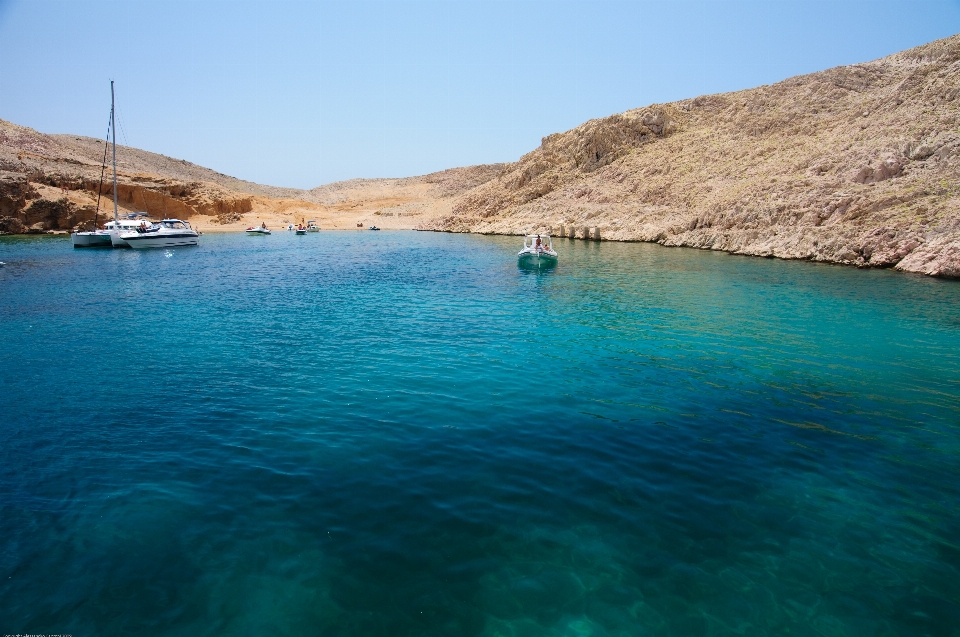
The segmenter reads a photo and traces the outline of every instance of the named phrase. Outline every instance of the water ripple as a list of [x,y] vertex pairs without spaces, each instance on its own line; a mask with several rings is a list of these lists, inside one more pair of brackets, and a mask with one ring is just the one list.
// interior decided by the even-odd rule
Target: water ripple
[[557,240],[561,264],[542,274],[516,269],[514,238],[383,231],[264,237],[206,235],[200,248],[163,251],[73,251],[63,238],[0,238],[0,392],[0,627],[6,632],[97,634],[250,634],[272,632],[336,635],[951,634],[960,622],[960,463],[960,326],[953,317],[960,298],[958,283],[812,264],[764,260],[656,246]]

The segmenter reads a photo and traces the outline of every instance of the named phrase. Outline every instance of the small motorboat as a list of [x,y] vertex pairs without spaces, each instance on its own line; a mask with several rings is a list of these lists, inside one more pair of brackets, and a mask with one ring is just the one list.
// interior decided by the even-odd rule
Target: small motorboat
[[165,248],[185,246],[199,246],[199,233],[190,226],[189,222],[176,219],[165,219],[157,224],[153,224],[147,228],[145,224],[133,232],[124,232],[119,236],[132,248],[138,249],[149,248]]
[[288,224],[287,228],[286,229],[287,231],[291,231],[295,230],[295,228],[294,224]]
[[558,260],[558,256],[552,247],[552,242],[549,235],[537,234],[525,236],[524,247],[518,254],[518,265],[525,267],[530,267],[540,269],[555,266]]
[[119,218],[115,221],[110,221],[104,225],[104,229],[110,236],[112,246],[116,248],[129,248],[130,246],[126,241],[121,238],[121,234],[126,233],[135,232],[144,227],[153,227],[154,224],[145,219],[129,218],[123,219]]
[[268,235],[272,234],[270,230],[263,225],[256,227],[250,227],[246,229],[246,233],[251,236],[256,235]]
[[380,228],[374,225],[369,227],[369,230],[374,231],[379,231],[380,229]]
[[320,228],[317,224],[316,220],[308,220],[306,230],[309,232],[319,232]]

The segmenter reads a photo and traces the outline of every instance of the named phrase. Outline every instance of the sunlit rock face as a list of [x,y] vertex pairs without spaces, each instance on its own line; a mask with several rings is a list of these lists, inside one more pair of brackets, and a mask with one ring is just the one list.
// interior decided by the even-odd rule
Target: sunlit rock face
[[934,275],[956,276],[960,269],[960,213],[957,196],[960,138],[960,35],[871,62],[832,69],[749,90],[650,106],[586,123],[572,130],[545,137],[540,147],[503,169],[498,177],[467,192],[457,200],[450,215],[422,227],[439,230],[513,234],[569,226],[596,226],[604,240],[639,240],[757,255],[902,269]]
[[[48,135],[0,119],[0,232],[17,233],[91,229],[97,217],[101,224],[113,208],[112,174],[108,166],[104,172],[104,140],[68,135]],[[214,224],[218,218],[237,216],[252,211],[255,196],[269,202],[274,198],[295,195],[301,191],[268,187],[242,181],[187,162],[128,147],[118,147],[117,202],[121,211],[142,211],[155,218],[173,217],[186,219],[200,215],[209,216]]]

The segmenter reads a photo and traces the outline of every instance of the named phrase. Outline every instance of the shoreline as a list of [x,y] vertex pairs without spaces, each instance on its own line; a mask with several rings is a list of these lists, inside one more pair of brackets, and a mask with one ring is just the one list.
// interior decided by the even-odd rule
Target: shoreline
[[[918,275],[950,281],[960,281],[960,275],[924,272],[894,265],[878,265],[796,256],[768,254],[753,254],[746,252],[680,244],[671,244],[660,241],[637,238],[604,237],[600,239],[586,239],[579,237],[566,237],[543,232],[555,239],[567,239],[573,241],[595,243],[638,243],[655,244],[667,248],[683,248],[715,252],[736,256],[813,263],[844,267],[852,267],[859,270],[893,270],[901,273]],[[511,232],[507,231],[489,232],[463,231],[415,227],[408,224],[391,224],[391,228],[375,224],[382,230],[426,232],[486,236],[523,237],[529,232]],[[189,218],[188,221],[203,234],[243,234],[250,225],[234,223],[225,225],[213,224],[205,228],[199,228]],[[0,233],[0,237],[16,237],[69,236],[71,232],[63,230],[51,230],[47,231],[23,233]],[[365,232],[370,230],[366,223],[363,227],[321,227],[319,234],[326,232]],[[280,234],[290,232],[284,227],[267,227],[274,233]]]

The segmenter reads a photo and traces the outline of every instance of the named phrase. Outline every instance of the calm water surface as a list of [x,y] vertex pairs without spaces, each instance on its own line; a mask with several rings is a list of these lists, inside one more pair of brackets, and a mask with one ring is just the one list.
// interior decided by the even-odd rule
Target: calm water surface
[[749,258],[651,245],[557,241],[561,265],[548,273],[517,270],[518,239],[388,231],[259,236],[205,235],[201,247],[150,251],[74,251],[65,238],[0,238],[0,380],[0,631],[84,635],[480,635],[488,637],[674,635],[960,635],[960,283],[893,273]]

